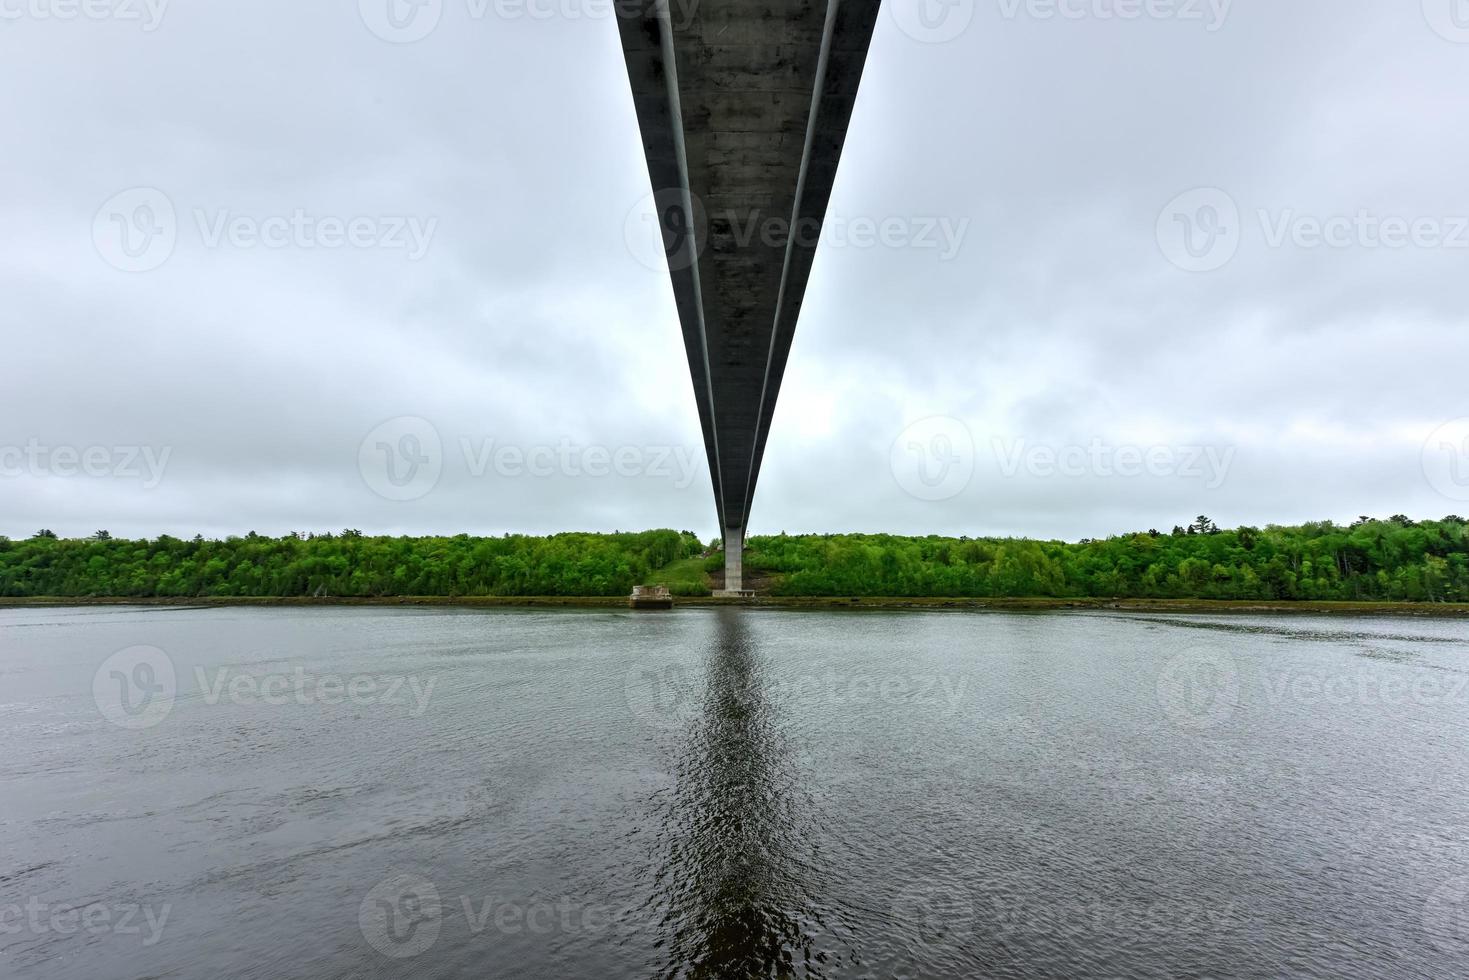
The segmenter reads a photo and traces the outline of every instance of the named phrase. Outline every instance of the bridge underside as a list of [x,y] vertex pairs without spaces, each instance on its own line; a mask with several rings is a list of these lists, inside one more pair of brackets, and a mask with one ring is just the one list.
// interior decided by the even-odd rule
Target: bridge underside
[[620,9],[619,25],[715,490],[716,505],[726,541],[726,589],[739,590],[743,538],[773,412],[881,0],[645,0],[636,13]]

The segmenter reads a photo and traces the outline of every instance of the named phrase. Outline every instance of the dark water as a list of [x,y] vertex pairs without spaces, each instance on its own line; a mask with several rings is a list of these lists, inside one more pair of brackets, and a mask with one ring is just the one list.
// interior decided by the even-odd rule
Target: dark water
[[229,977],[1458,977],[1469,973],[1469,625],[1380,620],[678,610],[669,614],[391,610],[88,610],[0,611],[0,975],[28,978]]

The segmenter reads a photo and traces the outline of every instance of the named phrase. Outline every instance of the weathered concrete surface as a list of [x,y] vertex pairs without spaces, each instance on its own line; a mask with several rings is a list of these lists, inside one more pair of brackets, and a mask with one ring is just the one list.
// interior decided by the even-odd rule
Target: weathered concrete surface
[[[618,20],[714,484],[720,527],[743,535],[782,378],[881,0],[670,0],[645,0],[641,10],[620,9]],[[727,581],[739,582],[739,555],[727,548]]]
[[743,590],[743,576],[742,572],[744,540],[744,529],[737,527],[725,528],[724,544],[725,568],[724,592],[739,592]]

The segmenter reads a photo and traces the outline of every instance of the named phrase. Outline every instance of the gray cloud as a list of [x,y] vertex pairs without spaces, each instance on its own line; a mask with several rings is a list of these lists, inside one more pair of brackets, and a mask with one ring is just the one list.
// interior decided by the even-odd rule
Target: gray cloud
[[[445,0],[437,28],[414,44],[387,43],[365,27],[356,4],[170,2],[153,31],[125,19],[14,17],[0,29],[0,76],[5,81],[0,329],[7,354],[0,445],[169,451],[159,485],[114,472],[71,475],[26,463],[0,476],[0,533],[215,534],[354,526],[376,532],[432,532],[683,527],[713,535],[712,499],[669,284],[629,249],[649,187],[614,25],[593,2],[545,4],[552,17]],[[1462,286],[1469,247],[1370,247],[1355,230],[1345,247],[1271,246],[1271,227],[1298,219],[1451,220],[1469,213],[1460,167],[1469,146],[1469,47],[1437,32],[1419,4],[1235,2],[1217,31],[1180,18],[1100,19],[1116,2],[1063,4],[1079,17],[1039,18],[1037,4],[960,1],[969,26],[946,44],[922,44],[901,29],[917,0],[892,0],[878,28],[831,207],[841,219],[963,225],[958,251],[827,240],[817,258],[756,498],[754,530],[840,530],[1092,536],[1182,522],[1202,510],[1229,524],[1405,512],[1428,518],[1467,508],[1423,475],[1424,442],[1441,423],[1469,414],[1460,367],[1469,359]],[[1219,485],[1181,473],[1005,472],[996,444],[1055,450],[1206,447],[1233,455]],[[156,269],[120,272],[93,238],[102,203],[135,187],[160,189],[175,213],[176,243]],[[433,489],[408,501],[385,499],[358,467],[364,438],[399,416],[428,419],[443,445]],[[1180,193],[1214,187],[1238,208],[1233,258],[1209,273],[1179,269],[1158,239],[1159,216]],[[940,466],[948,444],[893,449],[911,424],[932,416],[956,419],[973,444],[971,480],[940,500],[905,490],[918,465]],[[474,470],[460,443],[573,455],[544,475]],[[383,243],[394,218],[434,222],[421,259]],[[323,246],[320,222],[368,220],[367,246]],[[280,247],[204,231],[234,218],[256,233],[284,221]],[[633,475],[587,476],[582,464],[605,450]],[[654,464],[660,453],[700,461],[693,480]]]

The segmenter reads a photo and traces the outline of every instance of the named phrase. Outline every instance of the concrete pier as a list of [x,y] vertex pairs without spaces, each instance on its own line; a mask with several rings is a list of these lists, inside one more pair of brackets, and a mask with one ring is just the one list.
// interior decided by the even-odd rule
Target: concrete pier
[[736,597],[748,595],[743,585],[743,566],[744,528],[726,528],[724,538],[725,576],[724,589],[715,592],[716,597]]

